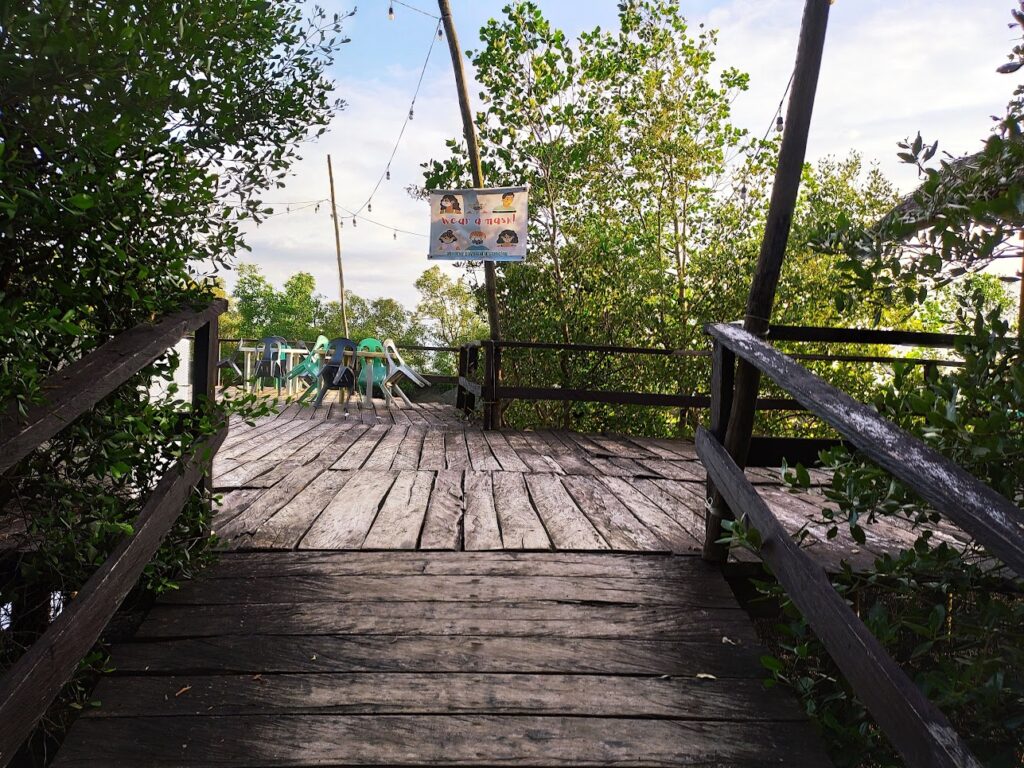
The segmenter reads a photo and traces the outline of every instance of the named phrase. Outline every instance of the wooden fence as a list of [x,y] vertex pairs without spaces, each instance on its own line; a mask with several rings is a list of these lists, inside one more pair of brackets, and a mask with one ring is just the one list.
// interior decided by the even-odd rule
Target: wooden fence
[[[226,425],[213,437],[197,445],[156,483],[133,524],[133,532],[123,540],[37,640],[0,679],[0,766],[6,766],[86,655],[138,579],[181,512],[194,487],[209,483],[209,463],[227,433]],[[43,385],[45,401],[22,416],[13,405],[0,418],[0,474],[8,471],[31,452],[163,354],[183,336],[195,332],[192,384],[192,408],[204,408],[213,400],[216,377],[218,316],[227,309],[227,302],[219,298],[201,310],[186,309],[163,317],[153,324],[141,324],[121,334],[49,378]]]
[[[898,665],[835,590],[823,569],[796,544],[722,444],[728,425],[736,358],[752,365],[834,429],[864,455],[896,477],[976,539],[1015,572],[1024,576],[1024,511],[920,441],[761,340],[736,325],[718,324],[706,328],[714,343],[711,428],[697,431],[697,451],[709,477],[710,498],[716,489],[729,508],[708,510],[710,515],[745,518],[761,535],[760,555],[810,625],[865,706],[911,768],[948,768],[980,765],[949,722]],[[806,340],[889,343],[893,336],[879,332],[829,329],[775,331],[770,337]],[[952,346],[957,338],[940,334],[901,334],[899,344]],[[704,549],[720,561],[725,557],[724,545],[708,540]]]

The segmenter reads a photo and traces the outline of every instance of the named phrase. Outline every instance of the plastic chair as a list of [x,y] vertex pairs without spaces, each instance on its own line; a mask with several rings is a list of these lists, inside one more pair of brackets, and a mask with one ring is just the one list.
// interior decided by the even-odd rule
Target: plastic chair
[[[347,414],[348,401],[355,389],[355,365],[357,348],[355,342],[347,338],[342,337],[331,340],[328,344],[327,350],[333,350],[328,360],[319,372],[319,382],[320,390],[314,405],[315,409],[320,406],[329,389],[345,390],[344,409]],[[346,362],[346,351],[350,362]]]
[[405,403],[411,406],[411,402],[402,389],[397,385],[397,381],[403,376],[419,387],[430,386],[426,380],[404,362],[393,340],[389,338],[383,342],[384,353],[387,361],[387,373],[382,387],[393,387]]
[[[244,386],[244,375],[238,364],[241,354],[241,347],[245,340],[240,340],[234,351],[228,356],[220,359],[216,366],[218,370],[225,369],[229,369],[235,372],[238,381],[240,385]],[[228,385],[226,383],[222,388],[222,392],[226,390]]]
[[326,351],[329,347],[330,343],[326,336],[319,335],[313,347],[303,361],[298,364],[288,372],[288,379],[301,378],[306,379],[311,385],[315,385],[319,377],[321,365],[319,352]]
[[257,383],[261,383],[264,378],[272,378],[276,380],[279,397],[283,381],[287,375],[287,365],[284,351],[286,343],[282,337],[267,337],[261,340],[262,348],[261,357],[257,363],[252,381],[253,391],[255,392]]
[[[377,388],[381,388],[387,375],[387,370],[384,358],[364,358],[362,365],[371,365],[373,374],[373,383]],[[359,342],[358,347],[358,351],[365,351],[373,353],[384,353],[384,348],[381,342],[374,338],[366,338]],[[368,397],[372,397],[372,392],[364,393]],[[363,377],[362,371],[360,371],[360,378]]]

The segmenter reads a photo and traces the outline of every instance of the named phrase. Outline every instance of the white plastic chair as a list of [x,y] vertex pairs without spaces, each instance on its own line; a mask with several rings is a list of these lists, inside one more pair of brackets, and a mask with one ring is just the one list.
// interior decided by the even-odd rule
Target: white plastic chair
[[403,376],[420,387],[430,386],[426,380],[405,363],[397,349],[397,347],[392,339],[384,339],[383,347],[388,369],[384,381],[384,386],[393,386],[397,393],[408,406],[412,403],[397,384],[397,380]]

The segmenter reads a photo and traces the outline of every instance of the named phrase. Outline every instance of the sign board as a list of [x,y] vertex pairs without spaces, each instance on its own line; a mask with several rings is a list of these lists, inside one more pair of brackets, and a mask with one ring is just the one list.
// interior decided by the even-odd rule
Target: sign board
[[527,243],[527,216],[528,188],[522,186],[514,187],[431,191],[430,195],[431,219],[429,258],[439,260],[459,260],[522,261],[526,255]]

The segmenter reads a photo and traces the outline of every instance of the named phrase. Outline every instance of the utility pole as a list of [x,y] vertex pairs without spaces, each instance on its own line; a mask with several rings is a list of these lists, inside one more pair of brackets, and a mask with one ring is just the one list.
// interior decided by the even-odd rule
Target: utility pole
[[[806,0],[801,25],[792,89],[760,254],[751,286],[744,319],[744,329],[757,337],[766,338],[792,221],[802,171],[821,62],[831,0]],[[733,400],[724,442],[728,453],[741,468],[745,467],[749,452],[761,371],[741,359],[736,368]],[[705,560],[724,561],[728,553],[726,547],[713,543],[721,537],[721,521],[733,517],[720,493],[716,492],[708,509]]]
[[[468,154],[474,186],[478,188],[484,187],[481,159],[473,120],[462,57],[451,13],[449,0],[437,0],[452,61]],[[494,260],[485,260],[484,265],[489,333],[492,342],[500,341],[500,327],[496,293],[496,268]],[[484,422],[485,430],[500,424],[501,416],[500,402],[493,395],[485,406]],[[489,367],[488,377],[495,388],[500,378],[500,349],[492,343],[487,362]]]
[[341,253],[340,230],[340,224],[337,212],[331,157],[328,153],[327,158],[331,198],[332,214],[336,247],[336,253],[339,282],[340,303],[343,323],[343,333],[346,338],[349,334],[344,279]]

